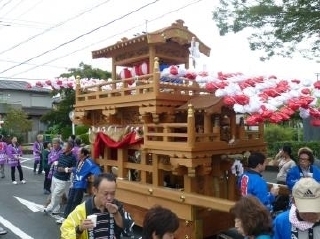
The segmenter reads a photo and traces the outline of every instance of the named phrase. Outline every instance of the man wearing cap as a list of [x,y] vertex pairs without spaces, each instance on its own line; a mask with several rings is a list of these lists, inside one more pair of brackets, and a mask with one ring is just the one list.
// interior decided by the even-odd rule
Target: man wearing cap
[[305,177],[296,182],[292,189],[293,203],[290,210],[282,213],[277,216],[274,221],[274,239],[316,239],[320,238],[320,184],[314,179],[310,177]]

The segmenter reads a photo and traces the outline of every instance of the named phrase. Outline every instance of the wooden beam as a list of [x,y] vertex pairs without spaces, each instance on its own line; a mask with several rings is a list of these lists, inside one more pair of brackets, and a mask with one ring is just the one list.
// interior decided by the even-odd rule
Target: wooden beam
[[[136,193],[140,195],[148,195],[153,198],[157,198],[167,202],[179,202],[183,205],[191,205],[215,210],[225,212],[229,212],[230,208],[234,205],[234,201],[230,201],[230,200],[207,196],[194,193],[189,193],[173,189],[162,187],[155,187],[152,185],[145,185],[138,183],[128,181],[124,180],[118,180],[117,182],[118,188],[122,190],[127,193],[131,192]],[[132,202],[132,199],[129,200]]]

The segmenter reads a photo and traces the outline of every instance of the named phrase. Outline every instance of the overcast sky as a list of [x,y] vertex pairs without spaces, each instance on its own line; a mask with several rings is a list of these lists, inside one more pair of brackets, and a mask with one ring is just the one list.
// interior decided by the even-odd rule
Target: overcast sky
[[0,79],[51,79],[58,76],[69,68],[76,67],[82,62],[106,70],[110,70],[110,60],[104,59],[91,59],[91,51],[106,47],[125,37],[131,38],[134,34],[146,31],[153,31],[169,25],[179,19],[184,20],[186,26],[211,48],[211,54],[209,58],[201,56],[199,65],[206,64],[208,69],[213,71],[240,72],[247,74],[275,74],[282,77],[291,78],[316,78],[315,73],[320,72],[320,64],[300,58],[292,59],[275,58],[265,63],[259,62],[259,53],[250,51],[248,45],[245,34],[231,34],[226,37],[219,37],[217,29],[212,19],[212,11],[219,0],[187,0],[183,1],[165,0],[56,0],[0,0]]

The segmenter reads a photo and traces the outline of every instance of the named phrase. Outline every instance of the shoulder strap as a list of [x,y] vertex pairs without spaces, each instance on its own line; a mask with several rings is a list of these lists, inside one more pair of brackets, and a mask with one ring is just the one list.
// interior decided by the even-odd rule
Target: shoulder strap
[[93,206],[92,208],[93,202],[93,197],[89,198],[88,200],[86,200],[85,204],[86,216],[89,215],[91,215],[93,210]]

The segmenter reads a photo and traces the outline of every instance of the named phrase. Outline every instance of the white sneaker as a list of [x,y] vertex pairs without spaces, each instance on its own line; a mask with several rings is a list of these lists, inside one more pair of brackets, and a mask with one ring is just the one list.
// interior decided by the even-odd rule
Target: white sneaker
[[12,181],[12,184],[16,185],[17,183],[17,181]]
[[43,212],[48,215],[52,212],[46,208],[45,209],[44,207]]
[[56,221],[57,224],[62,224],[64,222],[65,218],[61,218],[57,220]]
[[26,180],[22,180],[21,182],[22,184],[26,184]]

